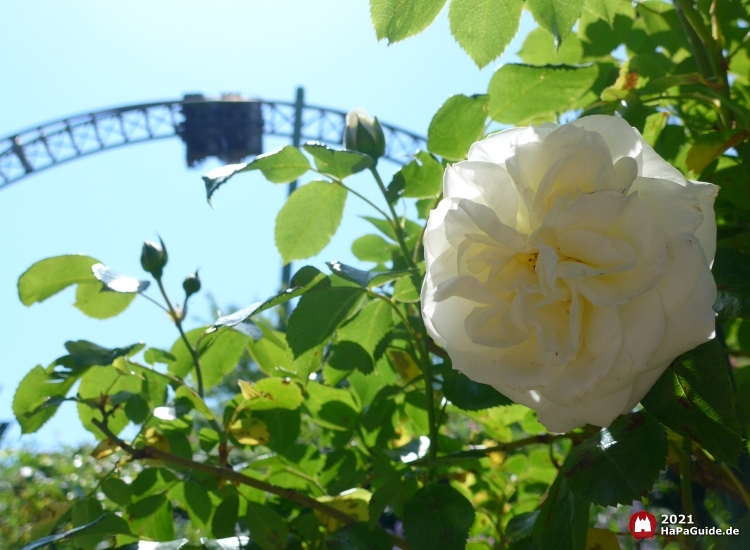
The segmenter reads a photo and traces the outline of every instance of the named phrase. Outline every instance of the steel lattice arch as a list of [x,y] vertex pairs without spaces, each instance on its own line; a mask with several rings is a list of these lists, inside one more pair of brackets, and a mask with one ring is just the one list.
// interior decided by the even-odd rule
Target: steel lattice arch
[[[235,162],[262,152],[262,135],[288,137],[294,142],[317,141],[336,146],[341,146],[346,112],[303,103],[301,88],[296,102],[268,101],[227,94],[218,99],[206,98],[200,95],[189,95],[180,100],[131,105],[68,117],[24,130],[0,139],[0,189],[33,174],[60,164],[99,152],[136,143],[180,136],[187,146],[187,162],[190,166],[208,156],[215,156],[226,162]],[[425,138],[381,121],[387,140],[385,158],[398,164],[405,164],[417,150],[426,148]],[[227,130],[234,136],[227,139]],[[227,119],[232,127],[227,129]]]

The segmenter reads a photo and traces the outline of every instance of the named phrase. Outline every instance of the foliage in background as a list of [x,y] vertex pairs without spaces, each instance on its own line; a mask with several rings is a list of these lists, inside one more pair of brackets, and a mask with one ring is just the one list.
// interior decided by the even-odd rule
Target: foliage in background
[[[14,489],[28,496],[30,510],[14,508],[4,547],[21,547],[33,534],[50,536],[27,549],[72,543],[76,548],[487,549],[537,550],[633,548],[625,527],[634,501],[654,513],[687,515],[696,527],[740,527],[740,537],[679,536],[657,538],[670,548],[750,548],[750,459],[744,439],[750,426],[750,42],[748,40],[748,2],[643,1],[635,4],[620,0],[451,0],[448,11],[452,35],[480,67],[504,51],[517,29],[522,8],[531,12],[540,27],[528,34],[519,54],[524,63],[503,65],[475,96],[453,96],[436,113],[428,130],[428,148],[384,183],[377,170],[377,142],[337,151],[313,142],[299,149],[290,146],[204,177],[209,196],[236,173],[259,169],[271,183],[286,184],[312,171],[317,179],[296,190],[277,216],[275,241],[285,263],[316,255],[333,237],[350,194],[373,206],[372,233],[354,239],[351,250],[363,265],[356,267],[330,263],[330,273],[303,266],[281,294],[218,319],[212,325],[187,329],[182,324],[195,280],[185,284],[185,298],[174,302],[160,281],[167,262],[166,248],[152,243],[144,250],[143,267],[152,274],[161,298],[148,298],[168,313],[180,336],[169,351],[123,342],[121,348],[105,349],[84,340],[65,343],[66,354],[47,366],[36,366],[20,384],[12,406],[24,433],[36,432],[64,401],[76,402],[81,423],[101,441],[92,454],[102,471],[76,471],[104,496],[69,499],[60,477],[28,478],[23,468],[38,470],[43,457],[17,456],[3,466]],[[594,114],[620,115],[640,131],[657,152],[689,177],[721,186],[716,209],[720,236],[713,272],[719,288],[717,338],[677,359],[643,401],[641,410],[620,417],[607,429],[587,427],[566,434],[547,434],[532,411],[451,370],[449,358],[425,333],[418,298],[424,270],[421,244],[424,221],[441,196],[442,171],[447,163],[465,158],[469,145],[499,125],[527,125]],[[118,273],[87,256],[59,256],[35,264],[18,280],[20,300],[28,306],[76,284],[76,305],[84,314],[101,319],[121,313],[148,283]],[[425,30],[447,0],[371,0],[371,14],[377,38],[396,42]],[[383,198],[375,204],[346,179],[356,172],[370,172]],[[35,513],[42,499],[75,505],[47,524]],[[271,314],[300,298],[286,324]],[[415,201],[418,219],[407,219],[401,201]],[[56,479],[55,491],[39,488],[42,479]],[[126,440],[120,435],[129,424],[137,435]],[[176,541],[151,547],[138,541]]]

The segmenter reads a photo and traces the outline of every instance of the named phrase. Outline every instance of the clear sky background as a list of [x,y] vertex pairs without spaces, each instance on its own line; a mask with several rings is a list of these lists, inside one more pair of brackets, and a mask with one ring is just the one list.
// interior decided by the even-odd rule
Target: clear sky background
[[[115,106],[179,98],[185,93],[237,92],[266,99],[293,100],[296,86],[305,86],[307,102],[342,110],[363,107],[384,121],[425,136],[432,115],[451,94],[484,93],[496,67],[515,60],[523,38],[535,24],[525,13],[518,36],[500,59],[480,72],[449,35],[446,9],[425,33],[392,46],[377,42],[370,23],[368,0],[241,0],[130,2],[28,0],[0,2],[0,51],[4,51],[0,91],[0,137],[56,118]],[[216,193],[213,211],[206,203],[201,174],[216,165],[208,162],[196,171],[185,168],[183,144],[178,138],[125,147],[68,163],[28,178],[0,192],[0,420],[11,420],[13,392],[24,375],[37,364],[46,365],[65,353],[63,342],[82,338],[110,348],[142,341],[168,350],[178,334],[167,318],[149,302],[137,298],[126,312],[108,321],[90,320],[72,306],[75,292],[71,289],[29,309],[19,302],[15,285],[21,272],[42,258],[68,253],[86,253],[124,274],[146,278],[139,264],[141,242],[160,234],[168,246],[170,259],[164,283],[175,297],[182,297],[181,280],[199,266],[204,290],[212,293],[218,304],[244,306],[278,292],[281,260],[273,241],[274,218],[286,198],[286,186],[272,185],[255,172],[238,176]],[[79,424],[74,405],[67,404],[34,436],[22,436],[16,426],[4,437],[3,446],[33,445],[45,448],[94,440]],[[355,238],[372,230],[359,216],[369,214],[368,207],[350,195],[341,228],[330,245],[308,263],[322,267],[324,261],[336,259],[357,266],[349,248]],[[193,299],[188,328],[212,316],[204,291]],[[355,185],[376,200],[377,193],[371,180],[359,178]],[[280,144],[266,139],[266,151]]]

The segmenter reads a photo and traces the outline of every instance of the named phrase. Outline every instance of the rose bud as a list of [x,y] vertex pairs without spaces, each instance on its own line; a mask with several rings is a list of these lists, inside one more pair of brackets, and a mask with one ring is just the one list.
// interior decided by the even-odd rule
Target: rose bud
[[157,279],[162,278],[163,269],[168,260],[168,256],[166,248],[160,237],[160,245],[150,241],[145,241],[143,245],[141,257],[141,264],[144,270],[149,273]]
[[385,137],[382,129],[376,117],[370,117],[364,109],[359,108],[351,111],[346,115],[346,127],[345,127],[343,144],[346,149],[352,150],[367,154],[376,160],[384,155],[385,151]]
[[185,291],[186,295],[186,300],[192,295],[196,293],[200,290],[201,286],[201,282],[198,275],[198,270],[192,274],[188,275],[184,280],[182,286]]

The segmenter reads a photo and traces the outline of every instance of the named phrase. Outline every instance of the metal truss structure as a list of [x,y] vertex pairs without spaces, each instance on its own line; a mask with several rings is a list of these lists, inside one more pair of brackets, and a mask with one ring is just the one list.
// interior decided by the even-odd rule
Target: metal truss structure
[[[298,102],[267,101],[230,95],[217,99],[189,96],[182,100],[168,101],[126,106],[73,116],[30,128],[0,139],[0,189],[33,174],[62,163],[102,151],[140,142],[175,137],[183,137],[185,118],[183,106],[189,104],[227,102],[259,103],[261,107],[263,135],[293,138],[299,137],[302,141],[317,141],[336,146],[341,146],[346,112],[300,103],[298,94]],[[425,138],[388,124],[381,123],[387,139],[385,158],[399,164],[405,164],[417,150],[426,148]],[[301,120],[300,133],[295,134],[296,126]]]

